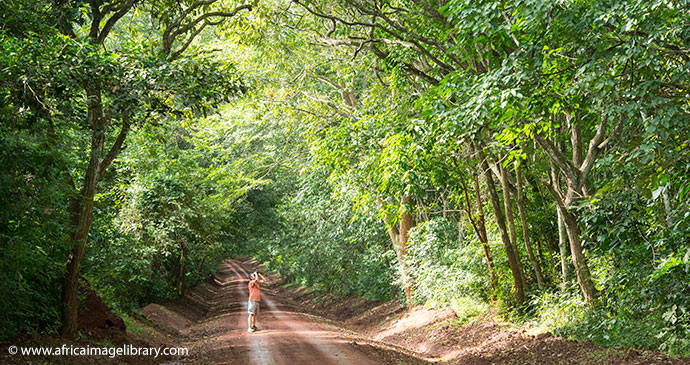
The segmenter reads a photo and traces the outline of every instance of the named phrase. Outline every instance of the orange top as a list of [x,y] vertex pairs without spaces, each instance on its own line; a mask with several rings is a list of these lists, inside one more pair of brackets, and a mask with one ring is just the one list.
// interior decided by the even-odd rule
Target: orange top
[[263,281],[254,279],[249,282],[249,300],[259,302],[260,300],[260,287]]

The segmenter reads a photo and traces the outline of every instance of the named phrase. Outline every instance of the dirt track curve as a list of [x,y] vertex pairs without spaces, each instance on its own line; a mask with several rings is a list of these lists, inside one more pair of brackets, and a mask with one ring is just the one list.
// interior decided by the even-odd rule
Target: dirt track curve
[[154,321],[162,324],[178,333],[182,344],[189,347],[189,356],[170,363],[227,364],[287,365],[310,364],[345,364],[368,365],[391,363],[413,364],[422,362],[418,359],[390,350],[381,349],[359,341],[336,327],[316,320],[307,315],[295,311],[272,293],[269,286],[262,289],[260,314],[256,325],[261,329],[250,334],[247,330],[247,316],[248,278],[249,264],[234,260],[226,260],[221,266],[213,284],[208,283],[192,292],[189,299],[204,308],[203,313],[194,313],[195,309],[189,304],[182,306],[155,306],[143,308],[142,313]]

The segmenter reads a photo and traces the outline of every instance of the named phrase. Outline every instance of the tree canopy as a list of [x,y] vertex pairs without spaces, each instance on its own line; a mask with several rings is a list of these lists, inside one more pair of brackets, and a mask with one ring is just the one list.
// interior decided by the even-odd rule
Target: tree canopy
[[[486,303],[500,303],[506,313],[543,322],[554,331],[607,344],[659,348],[672,354],[690,355],[690,199],[690,10],[684,1],[640,0],[395,1],[351,0],[236,1],[230,0],[11,0],[0,3],[0,175],[1,223],[0,284],[15,296],[2,298],[3,339],[25,330],[76,334],[80,286],[90,285],[118,312],[181,295],[212,273],[223,258],[241,254],[255,257],[293,283],[374,300],[400,299],[408,304],[484,308]],[[450,278],[439,284],[433,280],[440,275]]]

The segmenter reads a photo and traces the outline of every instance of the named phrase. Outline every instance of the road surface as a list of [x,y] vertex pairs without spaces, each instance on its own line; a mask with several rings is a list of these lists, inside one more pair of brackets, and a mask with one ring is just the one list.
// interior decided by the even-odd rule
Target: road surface
[[[373,346],[353,334],[304,314],[294,311],[291,306],[283,304],[280,298],[266,286],[262,288],[261,307],[257,322],[260,331],[249,333],[247,327],[248,274],[252,268],[250,264],[235,260],[226,260],[222,264],[213,284],[208,283],[190,292],[187,306],[157,305],[145,308],[141,312],[151,319],[174,331],[183,345],[189,347],[189,355],[171,363],[273,365],[336,364],[375,365],[389,363],[415,364],[424,362],[388,348]],[[204,308],[199,310],[196,306]]]

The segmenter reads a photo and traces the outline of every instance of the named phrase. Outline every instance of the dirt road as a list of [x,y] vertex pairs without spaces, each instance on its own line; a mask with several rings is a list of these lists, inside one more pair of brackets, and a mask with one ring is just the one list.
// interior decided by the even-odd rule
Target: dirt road
[[204,313],[194,313],[194,306],[151,306],[143,309],[142,313],[154,321],[178,333],[182,344],[189,347],[189,355],[172,363],[201,363],[274,365],[323,364],[347,364],[368,365],[392,363],[417,364],[423,361],[392,350],[372,346],[340,329],[295,311],[272,292],[269,285],[262,289],[260,314],[257,323],[259,331],[248,334],[247,325],[248,272],[252,269],[249,264],[234,260],[227,260],[222,265],[213,284],[209,283],[189,294],[192,301],[205,308]]
[[[185,297],[161,304],[150,304],[128,317],[127,337],[118,330],[111,331],[111,344],[162,347],[186,347],[188,355],[152,357],[68,356],[64,357],[46,356],[32,357],[12,356],[6,352],[0,354],[0,363],[17,364],[162,364],[284,364],[291,365],[314,364],[413,364],[446,363],[467,365],[504,364],[690,364],[690,359],[672,358],[657,352],[617,348],[600,348],[589,342],[577,342],[556,337],[546,333],[530,334],[527,327],[511,326],[495,319],[496,312],[488,311],[476,319],[463,325],[452,325],[457,316],[449,309],[429,309],[421,305],[407,310],[397,301],[368,305],[362,298],[349,297],[320,307],[300,288],[282,289],[279,277],[268,275],[272,282],[262,288],[262,304],[257,324],[262,330],[251,333],[247,332],[248,273],[256,269],[257,264],[252,261],[226,260],[214,277],[190,290]],[[92,339],[66,339],[54,336],[28,334],[15,342],[27,346],[58,348],[62,346],[103,346],[104,342],[96,342]],[[311,315],[308,308],[318,308],[324,317]],[[341,319],[335,325],[324,318]]]

